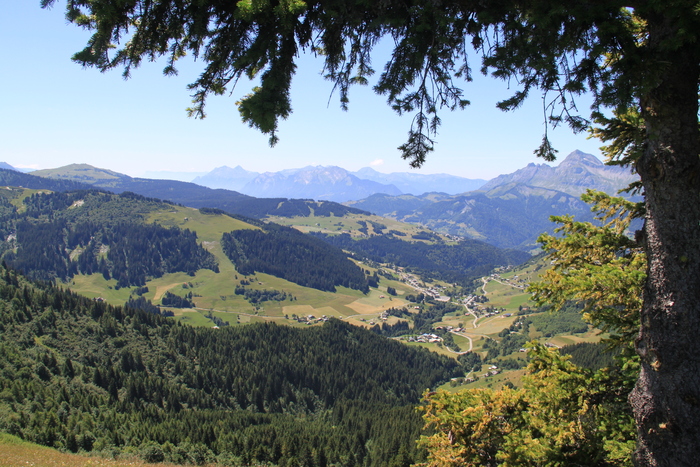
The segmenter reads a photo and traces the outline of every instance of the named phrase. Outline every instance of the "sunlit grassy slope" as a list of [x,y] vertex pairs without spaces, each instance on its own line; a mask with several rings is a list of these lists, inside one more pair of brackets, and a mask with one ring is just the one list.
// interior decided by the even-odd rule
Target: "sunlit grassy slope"
[[[244,277],[238,274],[230,260],[225,256],[220,241],[223,233],[241,229],[258,229],[258,227],[225,215],[205,214],[196,209],[179,206],[172,206],[152,213],[146,221],[169,227],[176,227],[196,231],[199,240],[218,260],[220,272],[216,273],[206,269],[198,270],[194,276],[183,273],[168,274],[147,283],[148,291],[143,296],[158,305],[166,291],[183,296],[191,292],[196,309],[172,310],[177,318],[196,326],[213,326],[213,322],[206,316],[218,317],[232,325],[263,321],[273,321],[298,326],[306,325],[294,321],[291,316],[337,317],[364,326],[388,308],[404,306],[407,302],[400,297],[413,290],[402,283],[383,278],[378,289],[372,289],[367,296],[358,291],[340,287],[335,293],[325,292],[306,287],[266,274],[257,273],[246,287],[252,289],[272,289],[286,292],[290,298],[281,302],[269,301],[253,306],[240,295],[235,294],[235,288]],[[92,298],[101,298],[110,303],[120,305],[128,300],[135,288],[116,289],[116,280],[106,280],[99,273],[88,276],[77,275],[69,285],[75,291]],[[386,294],[387,285],[397,289],[398,297],[391,297]],[[374,268],[361,266],[374,272]]]
[[23,466],[46,467],[143,467],[156,465],[165,466],[171,466],[174,464],[148,464],[138,460],[115,460],[63,453],[53,449],[27,442],[8,434],[0,433],[0,467],[18,467]]

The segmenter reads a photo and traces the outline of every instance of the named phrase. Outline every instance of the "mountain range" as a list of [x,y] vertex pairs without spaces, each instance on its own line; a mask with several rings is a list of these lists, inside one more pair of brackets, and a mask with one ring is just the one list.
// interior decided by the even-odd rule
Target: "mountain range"
[[34,171],[31,175],[59,180],[83,183],[90,187],[105,189],[117,193],[128,191],[148,197],[166,200],[196,208],[213,208],[248,217],[259,218],[270,216],[307,216],[313,214],[323,216],[333,214],[341,216],[347,213],[362,213],[358,209],[327,201],[318,202],[306,199],[266,198],[257,198],[229,190],[208,188],[192,183],[170,180],[157,180],[136,178],[106,169],[98,168],[85,164],[73,164],[59,168]]
[[618,166],[605,165],[593,155],[576,150],[568,155],[558,166],[554,167],[544,164],[538,164],[530,163],[524,168],[510,174],[504,174],[497,177],[484,184],[479,190],[489,192],[500,187],[518,184],[549,189],[563,192],[578,197],[588,189],[593,189],[611,194],[615,194],[637,178],[628,169]]
[[570,153],[556,168],[545,164],[532,164],[511,174],[502,175],[488,182],[479,190],[457,195],[427,194],[416,196],[409,195],[391,196],[376,194],[368,198],[347,204],[378,215],[410,223],[422,224],[436,231],[486,241],[498,247],[532,250],[536,247],[536,238],[543,232],[551,232],[554,226],[550,220],[551,215],[573,214],[579,220],[590,221],[593,217],[590,211],[590,206],[580,200],[580,195],[587,189],[603,191],[609,194],[615,194],[638,178],[627,169],[605,165],[592,155],[577,151]]
[[362,199],[377,193],[392,195],[409,194],[421,194],[429,192],[440,192],[450,194],[462,193],[476,189],[486,182],[481,179],[471,179],[445,174],[394,173],[385,174],[368,167],[355,172],[351,172],[336,166],[309,166],[301,168],[261,173],[248,171],[239,166],[232,168],[224,166],[215,169],[205,175],[196,177],[192,182],[209,188],[234,190],[244,194],[257,197],[275,197],[298,198],[344,202]]
[[[284,193],[278,198],[258,198],[222,188],[214,189],[187,182],[133,178],[123,174],[82,164],[76,164],[56,169],[37,171],[32,174],[67,181],[80,182],[119,193],[129,191],[149,197],[164,199],[192,207],[216,208],[231,213],[259,219],[274,216],[286,218],[371,213],[409,223],[423,225],[435,231],[483,241],[499,247],[531,251],[537,248],[536,240],[540,233],[553,231],[554,226],[550,220],[551,215],[571,214],[582,220],[592,220],[591,208],[578,198],[587,188],[614,194],[636,180],[636,175],[624,168],[605,165],[594,156],[574,150],[556,168],[545,164],[531,164],[517,171],[497,177],[483,185],[481,189],[456,194],[429,192],[418,195],[405,194],[395,185],[360,179],[346,170],[335,167],[310,167],[256,175],[241,168],[220,167],[206,176],[211,183],[218,177],[220,182],[237,179],[239,184],[248,179],[245,186],[254,186],[261,192]],[[428,179],[411,174],[390,174],[382,181],[392,181],[400,185],[413,177],[417,187]],[[340,200],[354,192],[368,195],[361,199],[340,204],[332,201],[313,201],[307,198],[333,197]],[[363,169],[360,173],[368,177],[385,177],[372,169]],[[450,182],[450,176],[426,176],[437,180],[442,177],[446,187]]]

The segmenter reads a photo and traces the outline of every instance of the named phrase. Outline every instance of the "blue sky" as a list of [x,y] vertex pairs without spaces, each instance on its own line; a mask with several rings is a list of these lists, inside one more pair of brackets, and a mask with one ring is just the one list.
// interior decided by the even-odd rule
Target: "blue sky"
[[[174,78],[162,76],[163,63],[148,63],[133,72],[131,79],[124,81],[119,70],[102,74],[94,69],[85,69],[70,60],[71,55],[84,47],[90,33],[64,21],[64,2],[60,2],[51,10],[41,10],[38,0],[5,1],[0,4],[0,85],[4,94],[0,104],[0,160],[19,167],[52,168],[74,163],[85,163],[138,177],[154,171],[206,172],[223,165],[261,172],[315,165],[337,165],[353,171],[369,165],[381,172],[412,171],[395,148],[405,141],[411,118],[397,116],[369,87],[351,89],[349,112],[340,111],[337,96],[330,96],[333,84],[320,78],[321,62],[313,57],[301,57],[292,90],[293,115],[280,124],[280,141],[275,148],[269,148],[266,137],[242,123],[235,106],[236,99],[250,90],[250,84],[241,82],[231,96],[211,97],[206,120],[188,119],[185,110],[191,103],[186,85],[195,80],[201,64],[187,60],[179,66],[180,75]],[[463,111],[443,112],[436,148],[419,173],[447,173],[472,178],[489,178],[514,171],[531,162],[543,163],[531,154],[542,138],[542,102],[536,95],[516,112],[504,113],[494,108],[497,101],[511,95],[506,83],[480,76],[464,86],[466,96],[473,104]],[[574,135],[567,127],[550,131],[550,137],[561,158],[577,148],[601,158],[600,143],[584,134]],[[384,63],[376,58],[374,68],[380,72]]]

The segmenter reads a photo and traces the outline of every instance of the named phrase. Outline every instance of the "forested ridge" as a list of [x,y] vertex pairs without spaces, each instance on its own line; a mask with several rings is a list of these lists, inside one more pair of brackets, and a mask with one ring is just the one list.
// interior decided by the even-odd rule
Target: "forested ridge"
[[348,259],[341,249],[330,245],[312,236],[303,234],[294,229],[273,224],[265,224],[264,231],[256,230],[239,230],[224,234],[222,238],[222,245],[227,256],[235,265],[237,270],[243,274],[252,274],[257,271],[283,278],[303,286],[334,292],[337,285],[368,292],[369,286],[364,274],[360,268]]
[[24,210],[18,210],[6,200],[0,199],[4,209],[0,217],[1,230],[7,240],[3,246],[5,252],[3,259],[12,266],[23,271],[30,277],[41,280],[67,280],[79,273],[86,274],[100,273],[107,279],[117,279],[117,287],[142,286],[150,279],[160,277],[164,274],[181,271],[193,274],[199,269],[206,268],[218,271],[218,266],[214,257],[198,244],[196,232],[176,228],[166,228],[156,224],[144,224],[144,215],[168,205],[161,201],[147,198],[131,193],[116,195],[88,190],[62,193],[36,194],[24,199]]
[[[519,264],[529,259],[530,255],[522,251],[501,249],[480,241],[464,240],[456,244],[411,242],[396,238],[392,235],[377,235],[361,239],[353,239],[349,234],[333,235],[318,233],[312,233],[317,237],[334,246],[353,252],[362,257],[378,262],[395,264],[399,266],[412,268],[423,273],[428,277],[434,277],[453,282],[463,281],[468,278],[488,274],[496,265]],[[435,240],[435,237],[424,233],[417,236]]]
[[266,324],[216,329],[190,327],[164,317],[129,308],[113,307],[53,286],[32,284],[16,272],[2,266],[0,276],[0,429],[38,443],[71,451],[138,452],[155,459],[197,463],[219,459],[236,465],[264,461],[279,465],[323,466],[327,465],[368,466],[406,465],[422,458],[414,443],[422,423],[414,408],[422,392],[457,374],[457,365],[454,361],[374,335],[368,331],[334,320],[322,326],[302,329]]
[[215,208],[236,214],[254,218],[263,218],[267,216],[276,216],[287,217],[316,215],[321,216],[340,216],[350,213],[367,214],[366,212],[337,203],[328,201],[317,202],[312,200],[302,199],[270,198],[258,198],[245,195],[234,191],[222,189],[211,189],[191,183],[168,180],[154,180],[135,178],[123,178],[115,186],[108,188],[117,192],[130,191],[147,196],[166,199],[195,208],[206,207]]

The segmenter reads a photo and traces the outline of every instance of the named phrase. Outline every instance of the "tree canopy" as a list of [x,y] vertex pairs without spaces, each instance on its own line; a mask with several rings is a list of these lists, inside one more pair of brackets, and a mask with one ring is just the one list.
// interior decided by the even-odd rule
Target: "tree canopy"
[[[516,84],[515,95],[497,105],[504,110],[516,109],[531,92],[542,92],[548,124],[566,123],[578,131],[600,125],[595,135],[608,142],[607,153],[613,162],[631,165],[639,174],[645,198],[644,248],[648,262],[637,350],[643,364],[632,398],[639,435],[638,461],[650,465],[693,465],[700,455],[700,359],[693,350],[700,327],[700,274],[696,274],[700,258],[700,138],[698,122],[698,83],[700,79],[700,19],[696,0],[575,1],[529,0],[429,0],[368,2],[363,0],[206,0],[194,2],[177,0],[68,0],[67,19],[95,32],[84,50],[74,55],[77,62],[104,70],[123,67],[125,77],[144,60],[166,57],[165,75],[176,73],[176,60],[190,53],[204,62],[204,71],[190,87],[193,97],[192,115],[202,117],[207,95],[224,93],[244,75],[261,81],[238,105],[244,121],[270,135],[270,143],[276,142],[277,120],[291,115],[290,86],[300,49],[324,56],[326,76],[336,84],[342,106],[346,108],[352,84],[366,84],[374,71],[370,54],[382,36],[394,41],[393,53],[373,87],[399,113],[414,114],[407,141],[401,146],[402,156],[418,167],[432,149],[441,108],[456,109],[469,105],[458,80],[470,81],[473,67]],[[586,91],[595,97],[591,112],[579,113],[574,99]],[[545,134],[537,154],[550,161],[556,155]],[[55,0],[41,0],[44,6],[54,5]],[[476,64],[469,57],[482,57]]]
[[[626,108],[632,105],[638,80],[630,81],[628,70],[642,66],[628,54],[639,46],[640,21],[618,2],[584,2],[563,6],[544,1],[523,3],[506,1],[489,7],[475,1],[362,2],[358,1],[248,0],[236,2],[181,2],[173,0],[120,2],[104,1],[68,1],[67,19],[94,32],[86,48],[74,55],[74,61],[104,70],[122,67],[125,78],[145,60],[167,57],[164,75],[177,74],[177,61],[190,53],[207,66],[190,88],[193,93],[193,105],[188,111],[193,116],[204,117],[206,98],[212,94],[224,94],[243,77],[260,79],[260,84],[237,104],[244,121],[270,135],[270,143],[275,144],[278,120],[291,114],[290,86],[298,53],[305,50],[323,57],[325,77],[334,82],[342,108],[347,108],[351,85],[367,85],[375,72],[370,53],[382,37],[389,36],[395,43],[393,53],[373,87],[397,113],[414,115],[407,142],[401,146],[402,154],[415,166],[420,166],[431,149],[440,121],[438,110],[463,108],[470,104],[459,85],[463,81],[471,81],[474,66],[501,79],[517,79],[519,87],[512,97],[497,104],[504,111],[518,107],[532,90],[542,89],[548,111],[547,121],[555,125],[564,121],[580,132],[589,122],[578,114],[573,97],[587,91],[594,91],[596,105]],[[539,153],[550,160],[555,155],[545,136]],[[481,63],[470,60],[475,51],[483,57]],[[45,7],[56,0],[42,0]]]

